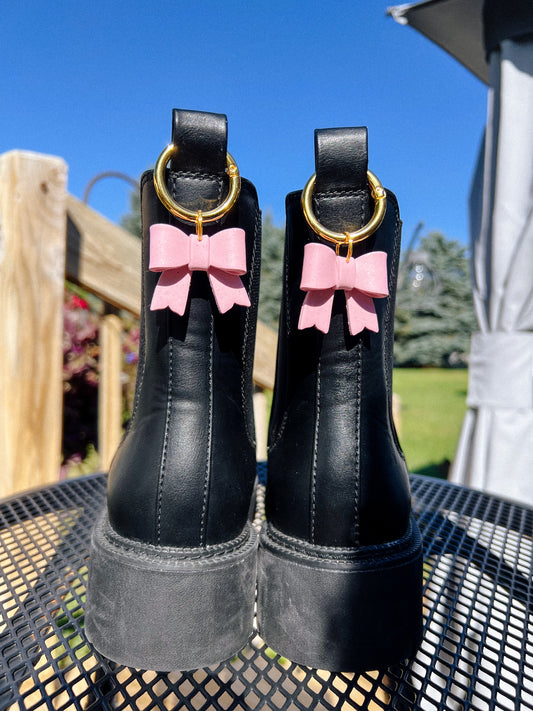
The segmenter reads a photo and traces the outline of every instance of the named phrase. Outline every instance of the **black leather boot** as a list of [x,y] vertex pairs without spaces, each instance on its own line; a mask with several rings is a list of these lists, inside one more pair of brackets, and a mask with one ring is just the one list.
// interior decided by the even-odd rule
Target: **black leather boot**
[[[160,187],[156,190],[153,171],[144,174],[141,184],[143,243],[141,342],[134,410],[130,425],[109,472],[107,510],[93,533],[88,588],[86,632],[96,648],[106,656],[125,665],[161,671],[193,669],[224,660],[246,645],[252,631],[256,568],[256,535],[248,519],[256,472],[252,395],[252,373],[259,281],[261,220],[254,186],[240,177],[227,150],[226,116],[174,110],[172,148],[165,149],[155,171]],[[165,171],[166,159],[171,158],[170,170]]]
[[411,514],[408,474],[392,421],[392,383],[394,303],[400,246],[400,222],[396,198],[367,173],[367,134],[364,128],[318,130],[315,135],[316,183],[309,182],[305,192],[308,208],[304,213],[300,192],[287,197],[287,230],[275,393],[270,426],[266,506],[267,520],[260,537],[258,596],[258,618],[261,635],[275,651],[297,663],[328,670],[357,672],[378,669],[413,655],[420,641],[422,618],[422,563],[420,535]]

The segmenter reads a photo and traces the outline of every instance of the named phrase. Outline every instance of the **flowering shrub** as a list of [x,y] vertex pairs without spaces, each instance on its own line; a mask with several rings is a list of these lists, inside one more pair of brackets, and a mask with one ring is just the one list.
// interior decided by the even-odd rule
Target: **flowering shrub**
[[63,426],[62,465],[78,464],[86,458],[90,444],[94,447],[97,441],[98,361],[98,316],[90,307],[88,302],[79,295],[66,288],[64,298],[63,369]]
[[123,423],[125,426],[131,417],[133,406],[137,367],[139,356],[139,350],[140,330],[139,323],[130,316],[126,316],[122,317],[123,338],[122,348],[123,354],[122,372],[123,384]]
[[[95,470],[99,465],[97,450],[98,379],[98,365],[99,351],[98,340],[101,303],[93,297],[84,298],[83,292],[67,282],[64,297],[63,370],[63,413],[62,478]],[[123,326],[123,357],[122,378],[124,402],[123,409],[123,423],[130,419],[133,405],[135,378],[139,346],[139,325],[132,317],[124,316],[122,320]]]

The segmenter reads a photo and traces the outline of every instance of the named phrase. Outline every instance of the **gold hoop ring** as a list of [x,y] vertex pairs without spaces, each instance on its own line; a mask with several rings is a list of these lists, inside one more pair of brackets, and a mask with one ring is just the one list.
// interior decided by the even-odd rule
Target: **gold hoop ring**
[[339,244],[347,244],[361,241],[367,238],[375,232],[381,224],[384,218],[386,210],[386,192],[379,180],[371,171],[367,171],[367,178],[375,204],[373,215],[368,223],[358,230],[351,232],[336,232],[328,229],[319,222],[313,212],[312,203],[312,198],[316,180],[316,174],[313,174],[307,183],[303,191],[301,200],[304,216],[310,227],[320,236],[329,241]]
[[158,197],[167,210],[181,219],[197,223],[199,214],[203,223],[212,222],[221,217],[231,209],[239,196],[241,183],[239,171],[234,159],[228,152],[226,156],[227,172],[229,176],[229,192],[225,199],[214,209],[207,211],[189,210],[175,202],[168,191],[165,178],[165,170],[169,161],[179,150],[178,146],[170,143],[162,152],[157,160],[154,171],[154,183]]

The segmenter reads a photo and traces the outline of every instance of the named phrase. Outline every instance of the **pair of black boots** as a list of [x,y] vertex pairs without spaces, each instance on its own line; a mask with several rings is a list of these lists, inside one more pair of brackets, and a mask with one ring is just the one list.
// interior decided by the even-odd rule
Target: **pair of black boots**
[[174,110],[172,143],[152,171],[142,176],[143,282],[140,359],[132,421],[110,469],[107,510],[95,528],[92,542],[85,631],[100,653],[124,665],[163,671],[198,668],[229,658],[246,644],[252,632],[256,584],[258,630],[271,648],[298,664],[338,671],[360,671],[381,668],[415,654],[421,633],[422,562],[420,536],[412,518],[407,470],[395,433],[391,412],[394,297],[400,247],[400,224],[396,199],[367,170],[367,129],[322,129],[315,133],[316,175],[304,191],[287,197],[287,228],[275,391],[270,425],[266,518],[259,540],[251,524],[256,468],[252,398],[252,372],[259,285],[261,220],[254,186],[240,177],[227,148],[226,116]]

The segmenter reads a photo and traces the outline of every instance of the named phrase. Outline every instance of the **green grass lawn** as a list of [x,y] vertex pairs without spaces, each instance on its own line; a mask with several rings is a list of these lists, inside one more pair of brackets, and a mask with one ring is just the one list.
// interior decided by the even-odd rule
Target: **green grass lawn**
[[448,463],[453,460],[466,407],[466,397],[468,374],[467,369],[407,368],[398,368],[394,370],[393,389],[401,399],[401,418],[399,430],[400,440],[410,471],[437,476],[446,477]]

